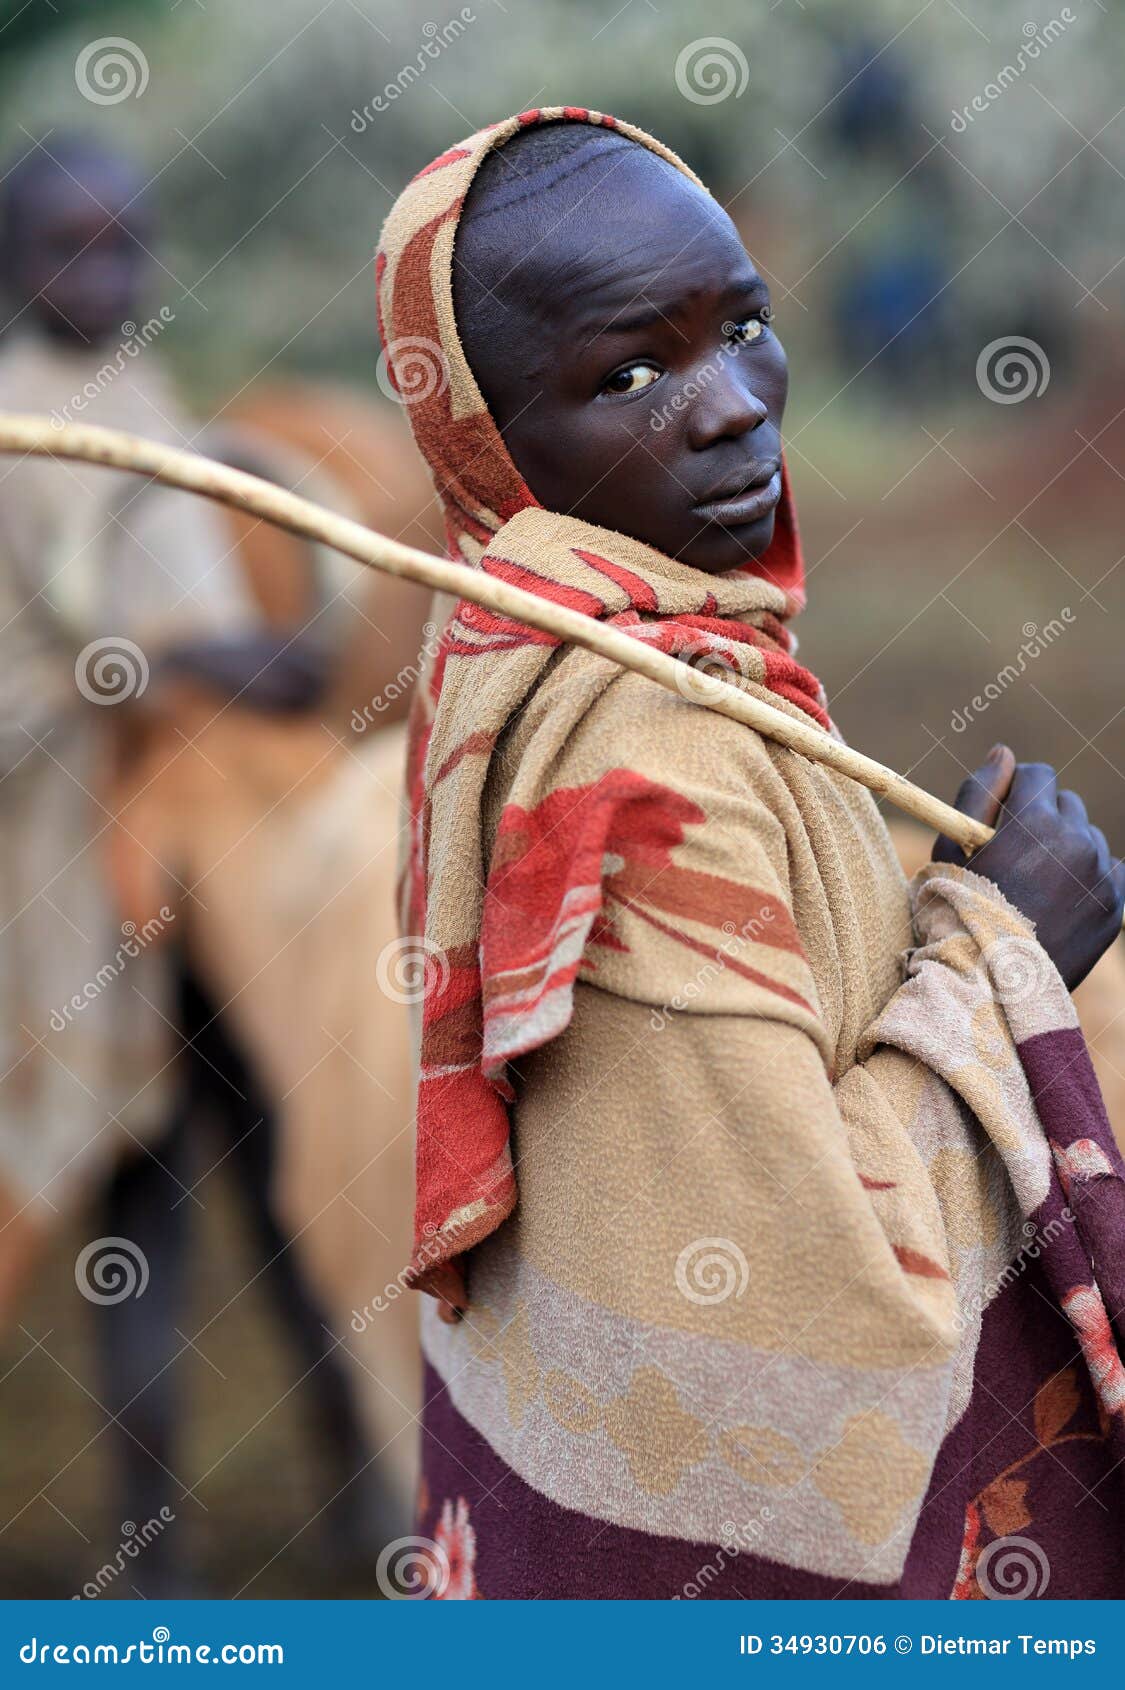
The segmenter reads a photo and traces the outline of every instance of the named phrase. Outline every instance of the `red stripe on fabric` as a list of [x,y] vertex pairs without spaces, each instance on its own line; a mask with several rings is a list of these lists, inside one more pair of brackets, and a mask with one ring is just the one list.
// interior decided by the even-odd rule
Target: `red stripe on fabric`
[[494,746],[495,740],[493,735],[482,732],[475,732],[467,737],[449,756],[435,775],[431,784],[435,788],[466,756],[490,753]]
[[736,642],[749,644],[758,649],[770,642],[770,637],[754,625],[731,619],[705,615],[679,614],[673,620],[673,625],[694,629]]
[[[494,531],[466,510],[459,510],[457,527],[447,522],[447,537],[449,541],[449,550],[453,561],[463,561],[459,553],[458,540],[465,533],[485,547],[494,537]],[[439,496],[442,497],[453,489],[453,483],[438,489]]]
[[439,639],[439,643],[431,674],[429,691],[432,708],[431,718],[428,731],[432,731],[433,719],[435,718],[446,665],[451,634],[451,622],[446,624]]
[[[441,967],[433,969],[433,982],[428,981],[424,1001],[424,1042],[428,1039],[432,1026],[445,1017],[460,1014],[465,1007],[480,999],[481,982],[476,944],[464,944],[443,954]],[[436,1066],[433,1050],[426,1050],[427,1065]],[[441,1061],[446,1062],[451,1059],[446,1055]]]
[[656,592],[648,582],[631,571],[595,553],[576,547],[571,550],[581,560],[611,580],[625,592],[633,610],[656,612],[659,608]]
[[760,985],[799,1007],[816,1019],[816,1012],[800,995],[782,983],[733,959],[712,946],[705,945],[684,932],[661,922],[636,904],[630,907],[637,916],[676,941],[717,963],[722,959],[722,965],[730,968],[752,982]]
[[764,656],[767,687],[808,713],[822,728],[830,729],[830,719],[827,712],[816,697],[810,693],[808,684],[813,678],[790,658],[781,654],[766,652]]
[[382,284],[386,269],[387,263],[385,252],[380,251],[376,253],[375,268],[375,283],[377,326],[381,346],[386,347],[387,341],[382,296]]
[[905,1271],[917,1276],[948,1281],[951,1277],[946,1270],[923,1254],[908,1247],[895,1244],[893,1248],[893,1253]]
[[561,604],[593,616],[604,614],[606,606],[603,600],[585,590],[568,587],[548,579],[523,566],[486,554],[481,564],[484,573],[507,583],[524,589],[550,602]]
[[463,148],[453,148],[433,160],[415,175],[412,180],[417,181],[459,160],[470,156],[469,151]]
[[[485,1010],[485,1028],[499,1019],[507,1019],[518,1014],[525,1018],[530,1017],[534,1012],[551,993],[572,984],[577,976],[581,962],[577,961],[558,969],[544,983],[541,989],[530,998],[493,1011]],[[512,1046],[505,1045],[501,1058],[506,1062],[534,1051],[542,1044],[542,1039],[538,1032],[529,1032],[525,1041]]]
[[755,887],[702,871],[685,868],[669,861],[654,874],[650,864],[636,861],[609,878],[612,895],[631,906],[642,901],[669,916],[683,918],[716,928],[728,920],[739,943],[756,943],[807,959],[790,911],[779,899]]
[[767,612],[762,615],[761,628],[762,632],[772,639],[787,653],[791,653],[793,644],[793,636],[785,624],[773,613]]
[[[582,907],[574,906],[567,933],[552,932],[546,956],[537,956],[539,936],[530,926],[528,919],[517,909],[513,924],[519,926],[508,956],[500,959],[506,966],[491,968],[484,979],[485,1024],[495,1024],[497,1018],[508,1019],[519,1014],[526,1017],[530,1008],[538,1005],[549,992],[573,981],[581,964],[582,945],[573,959],[559,956],[567,943],[577,945],[580,936],[585,939],[600,910],[601,888],[597,887],[587,898]],[[481,946],[488,966],[489,955],[497,950],[497,938],[488,933]],[[504,909],[492,908],[488,918],[492,929],[503,928]],[[544,1041],[538,1029],[528,1028],[528,1036],[533,1042],[523,1048],[530,1049]],[[499,932],[500,943],[510,936],[505,932]]]
[[[409,405],[409,420],[418,446],[430,468],[443,505],[451,555],[458,555],[460,538],[467,533],[486,545],[495,526],[500,526],[519,511],[537,504],[519,477],[494,422],[486,408],[454,416],[451,383],[438,383],[433,392]],[[408,239],[396,266],[383,326],[384,347],[403,337],[420,337],[445,348],[448,326],[439,321],[432,283],[433,246],[440,233],[457,223],[461,208],[455,203],[429,220]],[[482,523],[479,512],[495,513],[496,523]]]
[[476,633],[489,637],[492,643],[485,645],[468,642],[455,635],[451,636],[449,650],[451,656],[472,657],[531,644],[553,646],[562,643],[559,639],[523,624],[485,612],[478,612],[467,626]]

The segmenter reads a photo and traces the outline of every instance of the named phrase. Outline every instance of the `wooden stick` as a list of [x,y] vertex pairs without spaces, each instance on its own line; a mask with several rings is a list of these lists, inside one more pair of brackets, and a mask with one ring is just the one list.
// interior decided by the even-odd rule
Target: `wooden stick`
[[868,756],[839,743],[809,721],[795,718],[737,688],[602,622],[473,569],[408,547],[267,481],[209,459],[120,431],[79,424],[55,425],[49,418],[0,413],[0,451],[83,461],[141,474],[242,510],[296,534],[315,539],[372,568],[415,581],[523,622],[646,676],[683,697],[744,724],[812,760],[823,763],[885,797],[898,808],[972,851],[987,842],[994,832]]

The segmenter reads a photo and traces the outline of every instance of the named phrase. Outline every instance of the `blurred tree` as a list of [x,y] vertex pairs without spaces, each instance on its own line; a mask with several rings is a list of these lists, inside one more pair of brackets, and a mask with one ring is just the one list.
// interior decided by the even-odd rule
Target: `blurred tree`
[[[709,0],[701,9],[631,0],[608,17],[600,0],[476,0],[420,12],[415,0],[207,0],[207,6],[158,0],[1,0],[11,21],[0,37],[0,141],[18,154],[53,127],[88,128],[134,150],[151,173],[165,231],[156,299],[177,311],[167,346],[202,399],[235,389],[267,365],[301,366],[373,382],[376,350],[370,260],[381,222],[401,182],[454,138],[515,108],[578,101],[636,120],[673,144],[730,206],[774,283],[788,341],[827,384],[873,360],[852,396],[861,399],[906,348],[891,336],[910,317],[932,318],[931,352],[953,316],[966,357],[943,364],[964,388],[985,332],[1036,319],[1062,350],[1064,338],[1121,306],[1125,272],[1115,249],[1125,157],[1125,126],[1113,123],[1125,57],[1121,13],[1081,7],[1076,22],[1032,38],[1023,0],[992,0],[984,28],[962,8],[864,0],[859,18],[833,0],[789,0],[749,13],[742,0]],[[151,71],[144,96],[104,106],[84,101],[75,87],[75,58],[92,37],[134,37]],[[833,328],[866,263],[880,272],[860,315],[878,319],[861,348]],[[984,105],[968,124],[953,119],[977,97]]]
[[[45,38],[52,37],[68,25],[80,23],[88,28],[92,20],[91,0],[0,0],[0,33],[5,56],[15,53]],[[112,10],[120,21],[132,13],[155,13],[166,9],[165,0],[119,0]]]

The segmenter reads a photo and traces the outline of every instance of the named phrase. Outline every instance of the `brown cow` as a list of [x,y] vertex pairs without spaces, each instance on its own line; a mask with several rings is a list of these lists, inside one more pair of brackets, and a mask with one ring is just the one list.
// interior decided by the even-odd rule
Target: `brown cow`
[[[337,1335],[351,1356],[368,1426],[404,1519],[411,1505],[416,1440],[410,1433],[418,1394],[417,1309],[400,1282],[411,1240],[412,1088],[406,1008],[394,989],[397,940],[393,901],[402,783],[402,730],[429,600],[418,588],[323,555],[267,524],[227,511],[231,539],[264,621],[286,645],[304,629],[331,627],[335,640],[327,691],[315,708],[274,716],[220,698],[197,678],[168,681],[154,711],[154,727],[117,790],[111,860],[123,918],[140,923],[164,902],[179,905],[190,965],[276,1106],[279,1137],[273,1203]],[[296,384],[253,393],[229,411],[207,448],[409,543],[440,551],[430,486],[397,412],[336,388]],[[195,895],[181,902],[163,864]]]

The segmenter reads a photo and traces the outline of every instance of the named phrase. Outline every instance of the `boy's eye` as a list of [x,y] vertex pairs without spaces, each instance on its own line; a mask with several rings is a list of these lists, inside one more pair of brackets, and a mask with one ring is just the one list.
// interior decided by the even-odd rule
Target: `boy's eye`
[[621,395],[638,392],[651,385],[659,379],[660,371],[650,364],[638,362],[616,371],[603,382],[601,391]]
[[766,332],[768,309],[760,314],[726,324],[724,328],[730,339],[738,343],[749,344],[762,338]]

